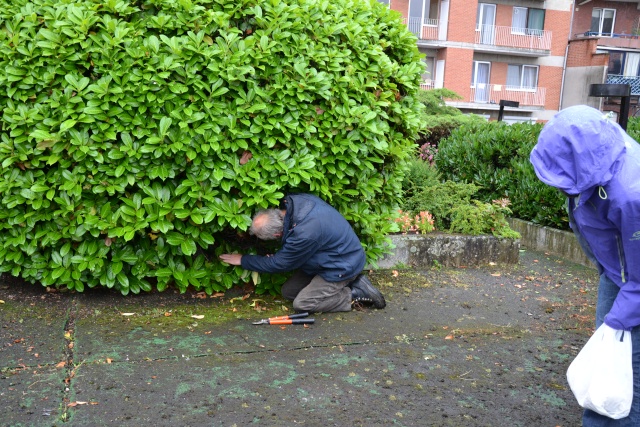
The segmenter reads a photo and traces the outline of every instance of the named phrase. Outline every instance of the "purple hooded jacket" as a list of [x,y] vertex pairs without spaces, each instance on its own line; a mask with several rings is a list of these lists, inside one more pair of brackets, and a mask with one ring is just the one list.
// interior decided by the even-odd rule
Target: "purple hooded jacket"
[[530,160],[539,179],[571,196],[569,202],[571,227],[577,235],[586,253],[593,256],[599,270],[621,288],[611,310],[605,318],[605,323],[615,329],[629,330],[640,324],[640,145],[627,135],[619,125],[605,117],[602,112],[588,106],[576,106],[560,111],[544,127],[530,156]]

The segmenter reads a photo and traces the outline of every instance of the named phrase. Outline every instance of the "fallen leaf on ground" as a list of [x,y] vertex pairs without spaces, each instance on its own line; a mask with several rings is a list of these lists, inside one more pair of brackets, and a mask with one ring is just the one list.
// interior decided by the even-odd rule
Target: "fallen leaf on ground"
[[215,298],[222,297],[226,294],[219,292],[217,293],[216,293],[212,295],[211,294],[211,298]]
[[206,316],[202,315],[193,315],[190,317],[197,319],[202,319]]
[[135,313],[121,313],[122,316],[131,316],[135,315]]
[[499,273],[492,273],[491,275],[495,277],[499,277],[502,275]]
[[392,275],[394,276],[392,277],[397,277],[399,276],[399,272],[397,270],[393,270]]
[[64,362],[59,362],[56,366],[56,368],[61,368],[65,367],[66,363],[67,362],[62,361]]
[[454,339],[454,337],[451,333],[449,336],[448,334],[445,338],[445,340],[450,340]]
[[88,404],[95,405],[98,403],[96,402],[91,402],[75,401],[77,402],[72,402],[67,405],[69,407],[74,407],[80,405],[86,405]]
[[111,364],[113,359],[109,358],[106,358],[106,360],[107,364]]
[[172,314],[171,312],[165,312],[164,315],[165,317],[169,317],[173,315]]

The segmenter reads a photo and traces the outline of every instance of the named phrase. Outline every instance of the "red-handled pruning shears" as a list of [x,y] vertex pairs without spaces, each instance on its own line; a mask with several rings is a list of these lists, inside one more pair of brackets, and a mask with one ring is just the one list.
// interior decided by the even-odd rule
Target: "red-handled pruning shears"
[[254,325],[260,325],[264,324],[275,325],[306,324],[313,324],[316,320],[312,318],[307,319],[309,313],[305,312],[290,315],[273,317],[267,319],[263,319],[259,321],[253,322]]

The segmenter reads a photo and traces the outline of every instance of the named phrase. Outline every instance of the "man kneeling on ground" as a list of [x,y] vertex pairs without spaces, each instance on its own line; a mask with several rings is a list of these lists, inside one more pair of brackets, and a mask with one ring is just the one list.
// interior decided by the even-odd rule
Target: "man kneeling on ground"
[[293,301],[294,310],[302,312],[329,312],[350,311],[354,304],[370,305],[381,310],[386,305],[384,297],[361,272],[365,265],[366,259],[361,243],[347,220],[335,209],[317,197],[309,194],[292,194],[285,197],[280,209],[272,209],[260,211],[255,215],[249,233],[263,240],[281,240],[282,247],[273,255],[264,256],[235,254],[224,254],[219,257],[222,261],[232,265],[241,265],[244,269],[264,273],[276,273],[294,271],[293,275],[283,284],[281,290],[283,297]]

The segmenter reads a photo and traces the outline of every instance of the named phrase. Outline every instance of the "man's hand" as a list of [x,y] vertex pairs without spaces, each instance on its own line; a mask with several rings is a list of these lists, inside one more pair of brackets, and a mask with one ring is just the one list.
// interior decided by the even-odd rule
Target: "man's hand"
[[224,262],[231,265],[241,265],[242,254],[221,254],[219,258]]

